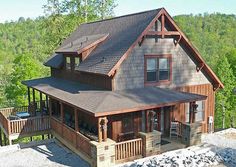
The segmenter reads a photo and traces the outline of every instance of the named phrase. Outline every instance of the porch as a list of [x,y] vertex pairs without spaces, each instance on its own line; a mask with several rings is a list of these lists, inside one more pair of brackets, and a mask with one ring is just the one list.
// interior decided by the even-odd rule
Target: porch
[[[48,108],[51,128],[51,132],[55,137],[72,150],[80,155],[94,166],[94,163],[101,165],[109,162],[111,167],[115,163],[123,162],[159,153],[177,148],[185,147],[188,143],[185,140],[189,141],[191,134],[187,132],[191,127],[193,123],[185,124],[185,120],[180,120],[178,114],[175,110],[176,106],[187,103],[191,106],[197,101],[206,99],[206,96],[153,87],[143,88],[135,90],[113,91],[100,90],[91,86],[50,77],[23,82],[27,87],[38,91],[48,97]],[[170,134],[170,126],[172,121],[179,122],[179,140],[170,140],[164,136]],[[190,121],[194,120],[194,109],[190,113]],[[186,143],[181,145],[181,142]]]

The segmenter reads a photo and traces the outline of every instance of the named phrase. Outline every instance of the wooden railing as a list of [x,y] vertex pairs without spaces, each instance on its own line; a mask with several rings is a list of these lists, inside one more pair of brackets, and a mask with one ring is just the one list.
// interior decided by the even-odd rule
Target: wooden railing
[[80,133],[62,123],[58,120],[56,118],[52,117],[51,120],[51,129],[53,130],[64,139],[77,149],[88,156],[89,157],[91,157],[91,146],[90,139],[89,139]]
[[132,160],[137,158],[141,158],[142,156],[143,148],[142,143],[142,139],[140,138],[136,139],[130,140],[127,141],[121,142],[115,144],[115,158],[116,162],[121,163],[119,162],[124,162]]
[[2,127],[5,131],[5,133],[9,134],[10,132],[10,126],[9,128],[10,122],[7,118],[8,117],[5,117],[4,113],[1,112],[1,109],[0,112],[0,123]]
[[[10,115],[16,115],[17,112],[30,112],[29,106],[22,106],[18,107],[14,107],[4,108],[0,109],[0,111],[4,116],[8,118]],[[39,109],[40,107],[40,101],[36,101],[35,104],[36,102],[36,109]],[[46,101],[42,101],[42,103],[46,103]]]
[[15,120],[11,120],[10,123],[10,132],[11,134],[18,133],[22,134],[29,133],[37,132],[42,131],[49,130],[50,128],[50,121],[49,116],[40,116],[38,117],[34,117],[25,119]]
[[11,115],[14,111],[14,107],[10,107],[8,108],[4,108],[0,109],[0,113],[5,117],[7,117],[5,118],[9,117],[9,115]]

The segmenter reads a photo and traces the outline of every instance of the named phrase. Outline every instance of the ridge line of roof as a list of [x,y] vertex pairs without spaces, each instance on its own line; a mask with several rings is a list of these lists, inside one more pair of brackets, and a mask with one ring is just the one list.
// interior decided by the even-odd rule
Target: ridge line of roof
[[100,22],[112,20],[117,19],[124,17],[133,16],[133,15],[137,15],[150,12],[157,11],[165,8],[163,7],[161,8],[160,8],[149,10],[144,11],[135,13],[128,14],[120,16],[108,18],[106,19],[98,20],[90,22],[88,22],[80,24],[81,25],[91,24]]

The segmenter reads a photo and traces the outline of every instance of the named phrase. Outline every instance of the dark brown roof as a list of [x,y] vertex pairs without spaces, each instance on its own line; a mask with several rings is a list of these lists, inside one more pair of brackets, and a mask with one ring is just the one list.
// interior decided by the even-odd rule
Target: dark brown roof
[[89,35],[80,37],[73,41],[67,44],[60,46],[56,51],[56,53],[78,53],[78,54],[82,53],[83,50],[89,46],[92,47],[92,44],[95,44],[97,40],[98,41],[103,41],[102,39],[104,39],[105,41],[106,37],[110,34],[98,34],[94,35]]
[[[133,14],[114,18],[80,25],[75,32],[72,33],[62,44],[59,48],[63,48],[68,45],[84,36],[89,36],[99,34],[110,34],[105,41],[99,44],[97,48],[82,62],[77,70],[82,71],[107,75],[133,43],[135,42],[140,35],[155,17],[161,9],[154,10],[138,13]],[[58,59],[52,58],[54,59],[50,61],[55,61]],[[45,64],[49,65],[48,63]]]
[[117,91],[110,91],[98,89],[91,86],[79,83],[50,77],[47,78],[35,79],[34,80],[24,81],[23,84],[36,89],[50,96],[70,104],[90,113],[95,116],[109,115],[121,113],[126,112],[137,111],[164,106],[171,105],[178,103],[188,102],[200,100],[205,100],[207,96],[176,91],[167,89],[163,89],[155,87],[148,87],[136,89]]
[[59,53],[56,53],[50,57],[48,61],[44,63],[44,65],[49,67],[56,68],[58,69],[62,67],[63,63],[63,55]]
[[[217,87],[223,88],[224,86],[220,80],[205,62],[197,51],[184,34],[179,28],[164,8],[159,9],[138,13],[132,14],[114,18],[80,25],[75,32],[72,33],[62,44],[59,48],[60,49],[64,48],[82,37],[87,36],[91,36],[99,34],[109,34],[109,37],[103,42],[99,44],[97,48],[93,50],[90,54],[80,65],[76,70],[93,73],[101,74],[111,76],[125,58],[127,56],[128,56],[133,45],[142,38],[142,34],[147,27],[153,20],[157,15],[165,14],[168,18],[171,23],[181,34],[183,40],[190,49],[194,56],[200,64],[204,64],[202,70],[206,76],[210,79],[215,89],[219,88]],[[61,55],[56,54],[49,59],[45,64],[45,65],[50,67],[59,68],[63,60],[62,61]]]

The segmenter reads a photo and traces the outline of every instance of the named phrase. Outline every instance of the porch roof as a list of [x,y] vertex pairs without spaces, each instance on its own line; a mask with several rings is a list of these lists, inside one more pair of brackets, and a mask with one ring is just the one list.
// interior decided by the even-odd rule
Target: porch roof
[[148,87],[136,89],[113,91],[103,90],[92,86],[80,83],[51,77],[44,78],[36,79],[32,80],[24,81],[22,83],[43,93],[51,97],[59,100],[63,102],[71,105],[89,113],[97,117],[100,116],[110,115],[128,112],[132,112],[160,107],[173,105],[179,103],[189,102],[201,100],[206,100],[207,96],[183,92],[180,92],[172,90],[154,87]]

